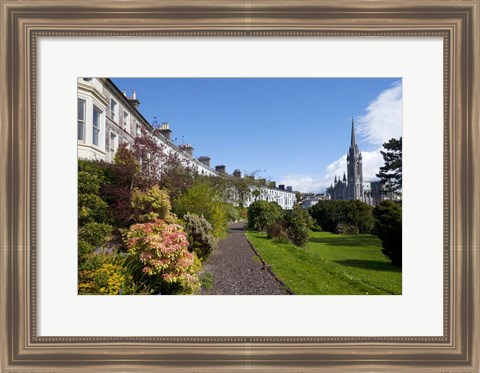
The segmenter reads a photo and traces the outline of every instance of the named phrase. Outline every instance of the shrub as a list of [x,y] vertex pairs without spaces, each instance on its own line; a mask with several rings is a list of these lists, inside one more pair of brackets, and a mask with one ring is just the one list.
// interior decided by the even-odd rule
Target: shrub
[[200,284],[197,272],[201,269],[201,265],[195,254],[188,251],[188,241],[185,233],[179,225],[168,224],[161,220],[142,224],[136,224],[131,226],[127,234],[126,244],[130,261],[129,267],[133,272],[134,281],[146,283],[145,287],[151,292],[166,294],[191,294],[200,289]]
[[204,260],[207,258],[210,253],[218,247],[218,240],[212,235],[212,227],[208,221],[203,216],[199,216],[195,214],[188,213],[183,216],[185,230],[189,243],[189,252],[195,252],[199,259]]
[[282,231],[274,239],[273,237],[273,242],[280,244],[285,244],[290,243],[289,237],[288,236],[286,232]]
[[301,247],[305,246],[308,242],[310,237],[310,231],[309,229],[312,224],[312,220],[308,212],[304,210],[299,207],[296,207],[292,210],[288,211],[285,215],[285,223],[287,228],[286,230],[289,240],[297,246]]
[[383,201],[373,209],[373,214],[376,220],[375,223],[375,230],[379,238],[382,240],[383,254],[390,258],[391,262],[396,265],[402,267],[402,208],[398,203],[391,201]]
[[139,222],[152,221],[157,219],[161,219],[165,220],[171,213],[171,206],[169,196],[167,191],[163,190],[157,185],[144,192],[135,187],[132,193],[132,206],[136,211],[136,220]]
[[361,233],[371,233],[374,222],[372,211],[372,207],[363,202],[356,200],[343,201],[321,200],[310,209],[309,211],[314,220],[323,230],[335,233],[337,232],[337,228],[340,224],[344,224],[357,227],[360,234]]
[[212,232],[215,237],[220,237],[224,235],[227,229],[228,221],[225,209],[225,204],[220,196],[212,186],[206,182],[201,182],[196,184],[187,190],[174,201],[174,212],[179,216],[183,216],[188,213],[193,213],[199,216],[203,215],[206,220],[212,225]]
[[228,221],[230,222],[234,222],[242,220],[242,218],[241,213],[239,208],[230,203],[225,203],[224,205]]
[[103,192],[103,187],[110,182],[110,175],[108,171],[108,165],[103,162],[83,160],[78,160],[78,217],[79,225],[83,225],[90,222],[107,222],[111,220],[108,205],[104,199]]
[[359,234],[359,230],[357,226],[347,224],[343,223],[339,223],[336,229],[336,233],[339,234]]
[[277,203],[273,202],[260,201],[256,201],[248,207],[248,228],[260,231],[266,231],[267,227],[274,222],[279,221],[283,218],[283,211]]
[[78,251],[79,265],[79,269],[81,266],[81,262],[85,257],[93,252],[95,248],[93,245],[79,238],[78,243]]
[[128,276],[123,268],[118,264],[113,263],[103,259],[102,256],[96,255],[96,258],[99,259],[99,266],[95,268],[87,268],[79,271],[79,277],[78,290],[79,294],[91,294],[112,295],[119,294],[122,287],[126,281]]
[[269,239],[275,238],[279,236],[283,233],[285,233],[284,226],[281,221],[276,221],[270,224],[269,224],[266,230],[267,238],[271,238]]
[[112,233],[114,228],[110,225],[104,223],[90,222],[79,228],[79,239],[95,247],[97,247],[108,241]]
[[79,224],[83,225],[89,222],[97,221],[98,222],[109,221],[109,211],[108,206],[106,202],[102,200],[100,196],[93,194],[78,194],[78,216]]

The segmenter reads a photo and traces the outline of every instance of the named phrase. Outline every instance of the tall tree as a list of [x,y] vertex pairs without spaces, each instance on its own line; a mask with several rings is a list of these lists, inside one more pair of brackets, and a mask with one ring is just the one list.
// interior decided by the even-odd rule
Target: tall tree
[[385,165],[379,169],[379,173],[375,175],[380,178],[384,182],[388,182],[390,186],[391,191],[397,191],[402,189],[402,136],[398,139],[391,138],[388,142],[383,144],[384,151],[380,151],[384,159]]

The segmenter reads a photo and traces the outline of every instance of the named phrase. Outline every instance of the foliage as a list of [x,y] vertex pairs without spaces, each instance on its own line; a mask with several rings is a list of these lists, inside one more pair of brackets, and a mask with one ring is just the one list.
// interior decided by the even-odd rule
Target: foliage
[[258,189],[261,186],[265,186],[265,182],[254,177],[258,174],[258,170],[252,173],[246,174],[242,177],[205,176],[197,174],[195,177],[196,182],[206,182],[213,186],[222,197],[224,201],[237,204],[240,209],[244,209],[245,202],[253,197],[259,198],[260,193]]
[[285,231],[281,231],[277,236],[273,238],[273,242],[277,243],[278,244],[286,244],[290,243],[290,240],[287,233]]
[[87,243],[95,247],[97,247],[108,241],[114,229],[110,224],[94,222],[90,222],[79,228],[79,240]]
[[162,189],[157,185],[155,185],[145,192],[135,188],[132,193],[132,206],[135,210],[136,219],[135,220],[139,222],[152,221],[157,219],[161,219],[165,220],[171,213],[171,206],[168,192]]
[[308,243],[310,235],[309,229],[313,224],[312,219],[308,212],[297,206],[292,210],[288,211],[285,215],[286,228],[286,232],[291,242],[300,247],[304,247]]
[[373,213],[376,220],[375,223],[375,230],[379,238],[382,240],[383,254],[387,256],[392,262],[394,264],[401,267],[402,265],[402,209],[399,203],[391,201],[382,201],[378,206],[374,208]]
[[337,234],[346,234],[350,235],[355,234],[359,234],[359,230],[357,226],[343,223],[339,223],[337,226],[336,231]]
[[335,233],[340,225],[347,225],[357,227],[360,233],[371,233],[374,222],[372,211],[372,207],[365,203],[358,200],[341,201],[331,200],[321,200],[316,204],[310,208],[309,212],[316,222],[323,230]]
[[92,194],[78,194],[78,216],[79,224],[85,224],[89,222],[96,221],[104,221],[108,220],[109,216],[109,211],[108,206],[106,202],[102,200],[100,196]]
[[211,224],[202,216],[191,213],[186,213],[183,218],[185,231],[189,242],[189,252],[195,252],[199,259],[204,260],[207,258],[210,253],[218,247],[218,240],[213,236]]
[[128,279],[128,275],[122,266],[110,261],[105,257],[101,255],[95,255],[95,259],[97,260],[97,265],[89,268],[85,268],[79,271],[78,288],[79,294],[89,294],[112,295],[120,294],[123,285]]
[[151,185],[141,176],[139,163],[136,159],[133,153],[122,144],[117,151],[115,155],[114,162],[111,166],[111,183],[104,187],[105,195],[105,199],[109,206],[110,211],[114,219],[116,227],[124,228],[129,226],[133,222],[134,210],[132,206],[132,190],[136,187],[146,188]]
[[278,237],[283,234],[282,233],[286,234],[285,229],[283,222],[284,221],[274,221],[267,226],[266,230],[267,238],[271,239],[274,238]]
[[194,178],[194,173],[192,168],[175,152],[168,152],[165,146],[157,142],[154,137],[148,136],[136,137],[133,148],[133,152],[136,158],[139,162],[141,166],[141,174],[145,184],[151,186],[155,184],[159,184],[161,188],[169,190],[171,197],[175,198],[192,186]]
[[183,193],[174,200],[174,212],[179,216],[183,216],[188,213],[192,213],[200,216],[203,215],[206,220],[211,224],[214,237],[220,237],[224,235],[226,231],[228,223],[225,207],[225,203],[215,189],[207,182],[200,181],[196,183],[190,188]]
[[225,213],[229,222],[234,222],[242,220],[242,213],[241,215],[242,209],[238,207],[237,207],[230,203],[224,203]]
[[326,232],[312,232],[310,240],[305,249],[299,248],[290,243],[281,244],[273,240],[268,240],[263,233],[249,231],[245,234],[257,251],[279,279],[283,281],[295,294],[302,295],[310,294],[314,295],[341,294],[349,295],[360,294],[402,294],[402,274],[400,268],[391,264],[389,260],[382,253],[381,241],[375,235],[342,235]]
[[98,162],[83,160],[78,160],[78,217],[79,225],[81,226],[90,222],[109,222],[111,218],[109,212],[108,205],[103,199],[102,187],[110,182],[108,171],[108,165],[103,162]]
[[126,236],[126,245],[128,249],[129,267],[133,273],[134,281],[143,283],[148,291],[163,294],[191,294],[200,289],[200,284],[197,272],[201,269],[201,265],[195,254],[188,251],[188,241],[185,233],[180,226],[166,223],[159,219],[153,222],[132,225]]
[[283,210],[277,203],[273,202],[260,201],[256,201],[248,207],[248,228],[260,231],[266,231],[267,227],[274,222],[279,221],[283,218]]
[[212,274],[209,272],[205,272],[200,275],[201,288],[206,291],[210,290],[213,286],[213,274]]
[[392,191],[397,191],[402,189],[402,136],[398,139],[391,138],[388,142],[383,144],[383,148],[387,151],[381,151],[385,164],[380,168],[379,173],[375,175],[388,184]]

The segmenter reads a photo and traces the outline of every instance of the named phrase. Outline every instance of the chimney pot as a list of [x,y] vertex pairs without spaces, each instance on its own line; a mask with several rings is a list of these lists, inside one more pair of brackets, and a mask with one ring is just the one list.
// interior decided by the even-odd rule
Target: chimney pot
[[216,167],[215,165],[215,170],[219,173],[226,174],[226,166],[224,165],[217,165]]
[[180,149],[188,154],[188,155],[193,156],[193,151],[194,149],[192,145],[188,144],[184,144],[179,146]]
[[210,162],[211,158],[208,156],[201,156],[197,158],[199,159],[198,160],[205,165],[205,166],[210,167]]
[[[160,127],[160,131],[159,131],[161,135],[170,141],[171,141],[171,134],[172,132],[169,127],[169,123],[167,122],[163,122]],[[193,150],[192,153],[193,155]]]

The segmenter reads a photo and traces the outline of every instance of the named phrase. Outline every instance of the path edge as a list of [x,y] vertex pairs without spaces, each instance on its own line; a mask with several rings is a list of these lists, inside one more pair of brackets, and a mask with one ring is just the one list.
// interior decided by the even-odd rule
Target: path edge
[[295,295],[295,293],[279,278],[276,275],[271,269],[271,267],[266,263],[262,257],[255,248],[246,235],[246,223],[243,228],[243,234],[246,240],[251,248],[255,254],[260,260],[262,262],[263,268],[261,269],[264,269],[268,271],[274,278],[289,294],[290,295]]

